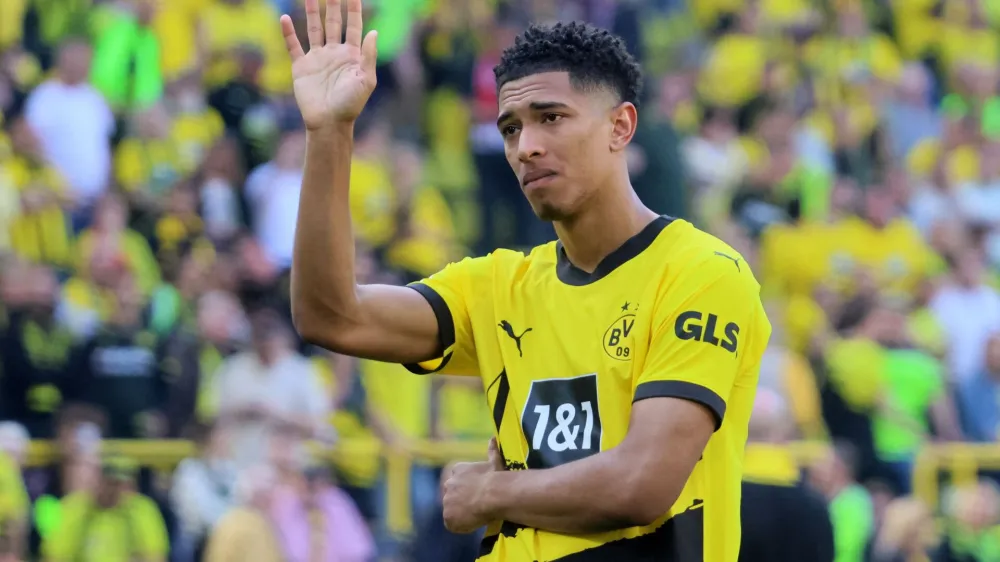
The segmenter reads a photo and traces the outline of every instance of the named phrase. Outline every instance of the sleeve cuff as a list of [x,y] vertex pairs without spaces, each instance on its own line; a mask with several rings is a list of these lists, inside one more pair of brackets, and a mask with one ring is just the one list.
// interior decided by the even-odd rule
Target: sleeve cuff
[[701,404],[710,410],[715,418],[715,430],[720,429],[726,410],[726,403],[721,397],[709,388],[691,382],[671,380],[672,381],[651,381],[639,384],[633,397],[633,403],[644,399],[656,397],[668,397],[686,399]]
[[428,301],[437,319],[439,345],[437,353],[438,360],[431,360],[423,363],[407,364],[402,365],[412,373],[421,375],[439,372],[447,365],[452,355],[451,350],[455,342],[455,333],[454,324],[451,312],[446,302],[437,291],[423,283],[414,283],[407,286],[416,291]]

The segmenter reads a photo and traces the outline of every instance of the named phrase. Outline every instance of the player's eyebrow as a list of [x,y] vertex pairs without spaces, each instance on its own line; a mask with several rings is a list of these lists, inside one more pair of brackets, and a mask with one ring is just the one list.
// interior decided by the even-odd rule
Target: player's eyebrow
[[[570,107],[566,104],[561,102],[551,101],[538,101],[529,103],[529,109],[534,112],[544,111],[554,109],[564,109]],[[502,127],[503,123],[513,117],[514,111],[506,111],[501,113],[497,120],[497,126],[498,128]]]

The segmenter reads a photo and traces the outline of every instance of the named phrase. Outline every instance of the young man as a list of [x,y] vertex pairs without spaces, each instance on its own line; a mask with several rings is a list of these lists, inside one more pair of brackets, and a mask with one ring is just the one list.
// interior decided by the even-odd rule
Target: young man
[[444,485],[444,518],[450,530],[467,533],[488,525],[480,560],[513,562],[619,560],[734,562],[739,554],[741,463],[760,359],[770,332],[753,275],[739,253],[686,222],[658,216],[638,201],[629,182],[624,151],[636,129],[640,70],[617,37],[581,23],[529,28],[504,55],[496,70],[499,93],[499,127],[508,160],[537,216],[554,224],[560,240],[534,249],[529,255],[503,250],[452,265],[421,283],[402,287],[355,284],[348,195],[353,125],[375,85],[376,33],[362,39],[361,0],[349,0],[344,43],[339,0],[327,0],[325,34],[316,0],[307,5],[310,52],[305,55],[287,15],[281,23],[292,60],[295,95],[309,133],[292,276],[293,316],[303,337],[340,353],[407,364],[416,373],[440,372],[482,377],[498,432],[487,462],[456,465]]

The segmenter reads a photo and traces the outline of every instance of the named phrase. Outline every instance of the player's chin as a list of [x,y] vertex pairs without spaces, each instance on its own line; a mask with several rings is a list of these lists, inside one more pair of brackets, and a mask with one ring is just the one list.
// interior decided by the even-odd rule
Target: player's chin
[[549,203],[542,203],[540,204],[532,204],[533,211],[539,219],[546,222],[552,222],[565,220],[570,214],[560,207]]
[[539,219],[543,221],[550,222],[564,220],[572,214],[568,205],[563,205],[549,197],[543,195],[528,198],[530,204],[534,212]]

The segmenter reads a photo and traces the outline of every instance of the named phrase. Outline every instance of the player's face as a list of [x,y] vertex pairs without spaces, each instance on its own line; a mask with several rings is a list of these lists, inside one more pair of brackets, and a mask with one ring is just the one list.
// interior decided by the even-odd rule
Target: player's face
[[568,72],[547,72],[533,75],[505,83],[500,90],[498,127],[504,138],[506,156],[535,214],[544,220],[553,221],[564,220],[575,215],[601,185],[605,185],[616,171],[615,161],[622,157],[624,148],[634,131],[634,107],[630,104],[619,104],[612,93],[603,91],[582,91],[572,85]]

